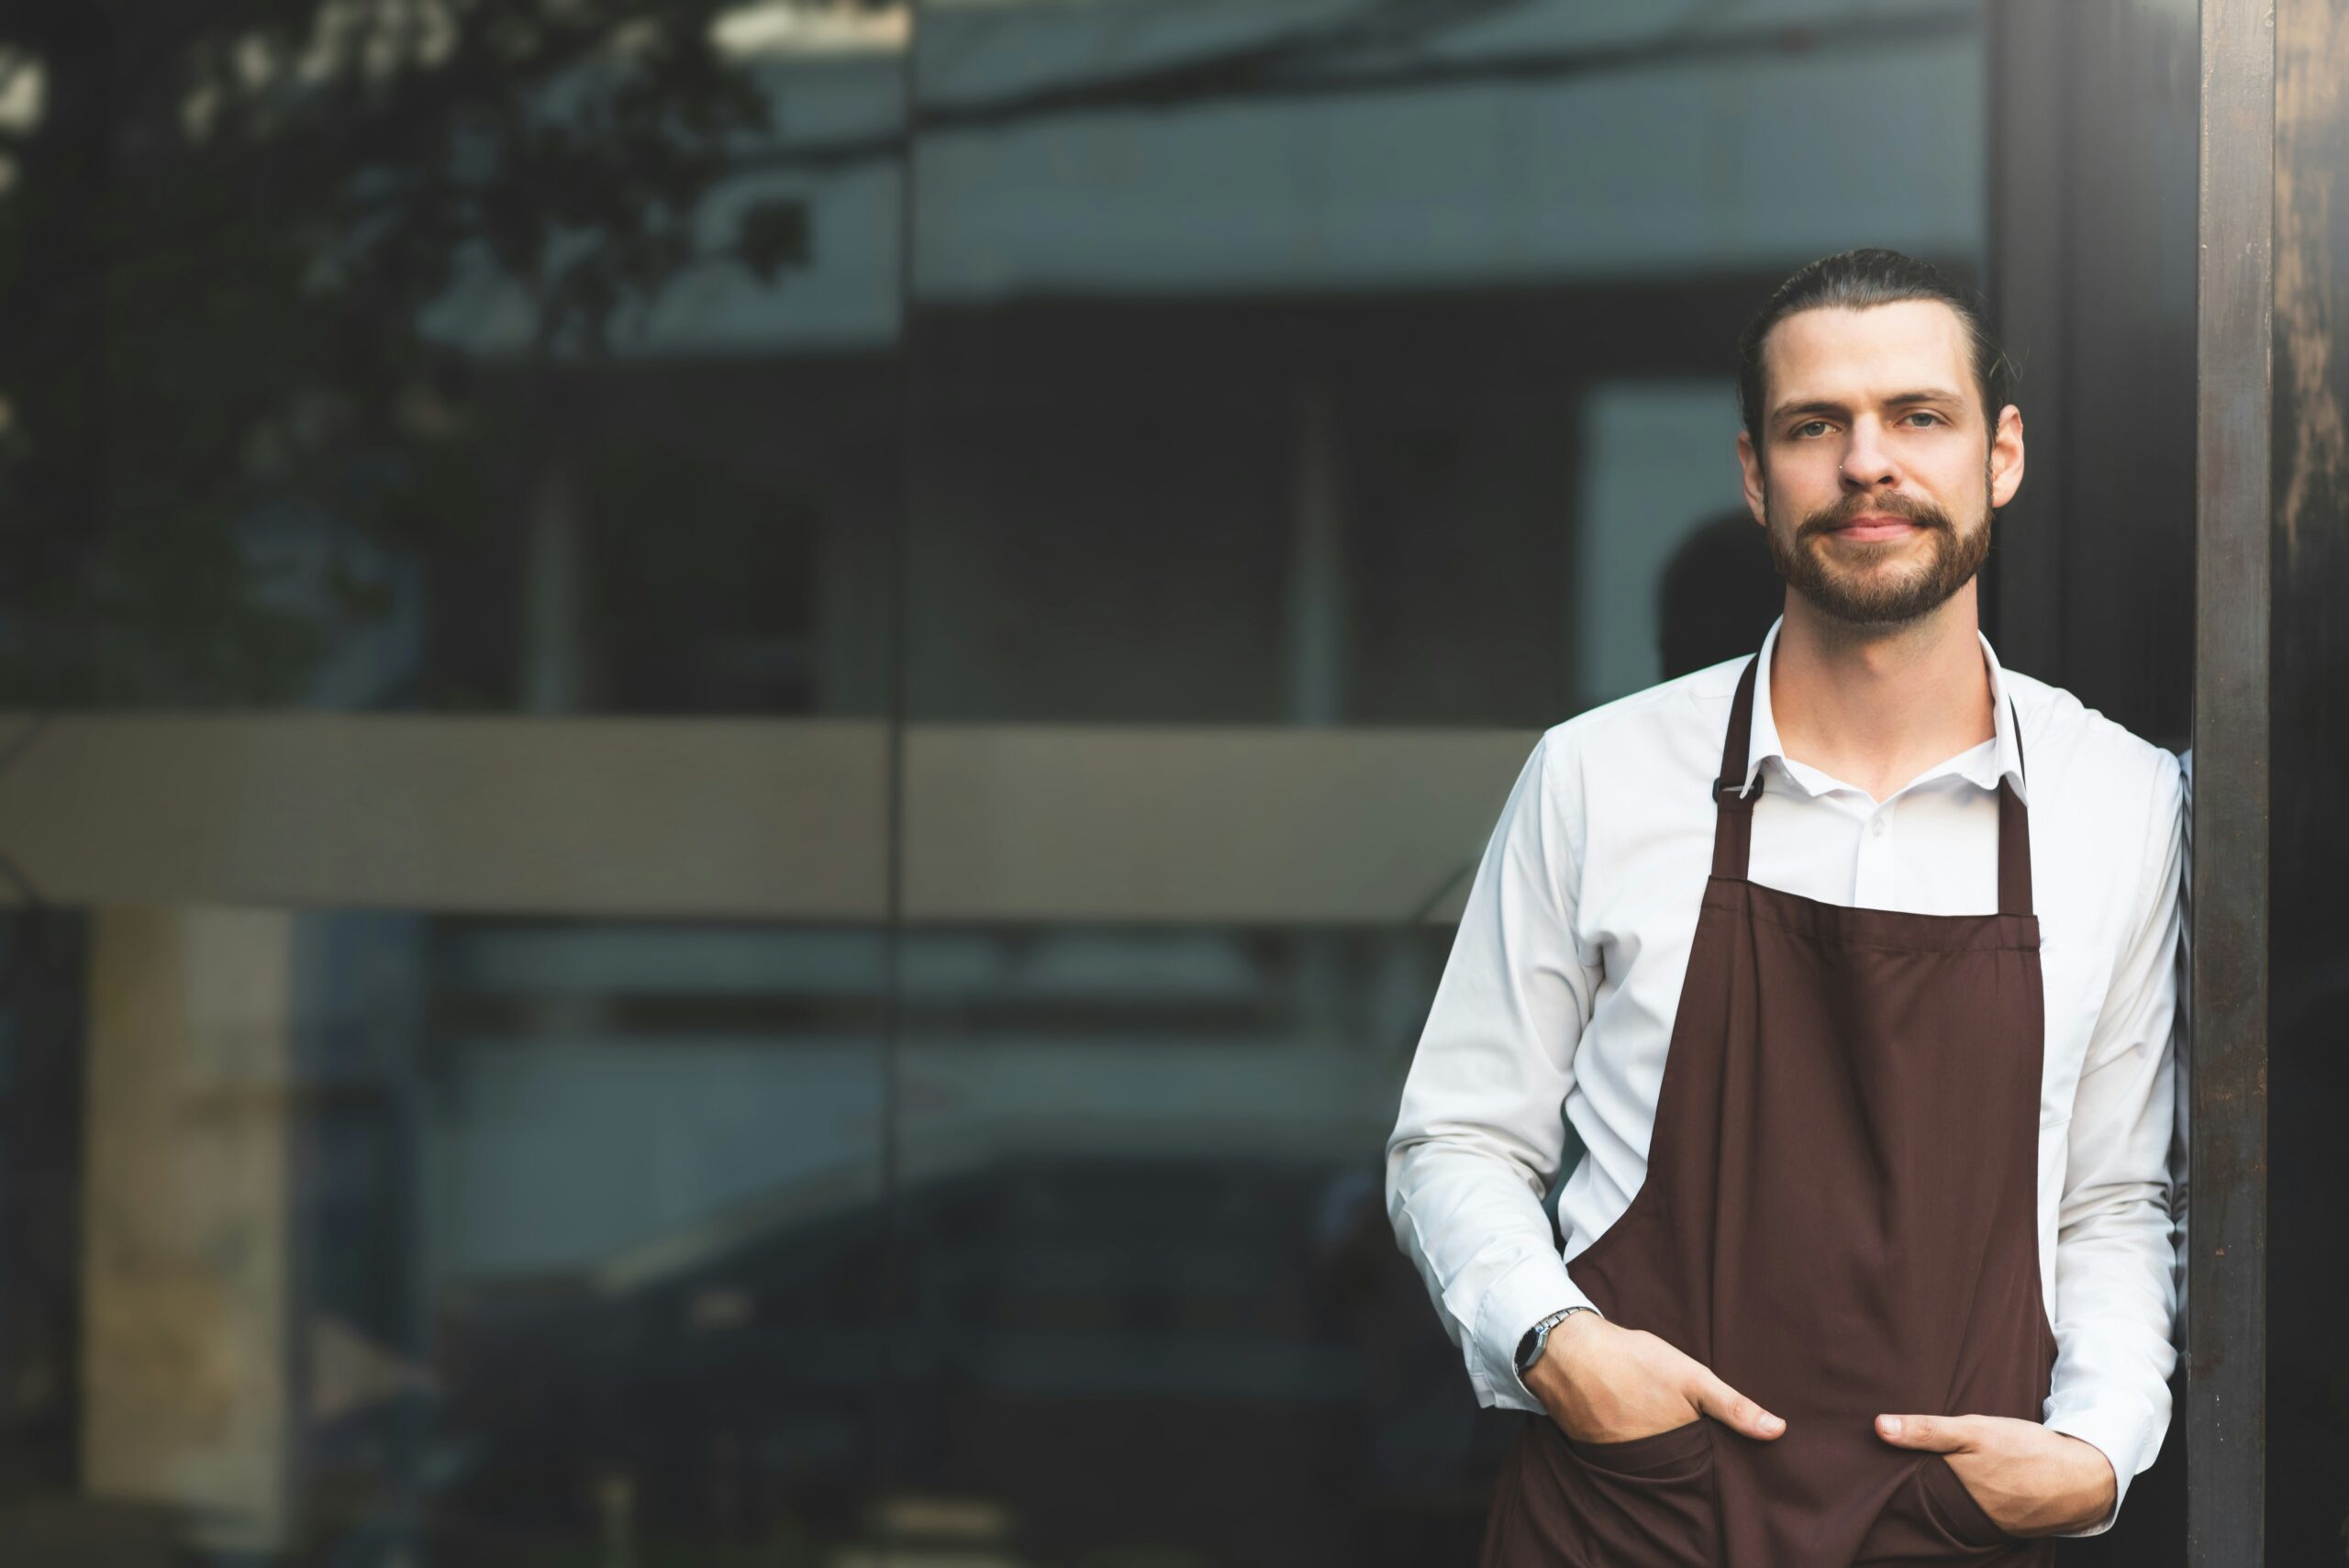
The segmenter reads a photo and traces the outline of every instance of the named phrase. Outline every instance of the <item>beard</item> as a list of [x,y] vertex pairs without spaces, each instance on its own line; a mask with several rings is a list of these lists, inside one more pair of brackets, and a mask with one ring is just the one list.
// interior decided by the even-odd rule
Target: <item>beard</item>
[[[1977,525],[1961,531],[1940,507],[1895,494],[1853,495],[1807,516],[1788,540],[1775,528],[1765,528],[1774,563],[1784,581],[1822,614],[1853,626],[1890,626],[1913,621],[1939,607],[1976,574],[1988,553],[1993,511],[1987,505]],[[1909,539],[1849,542],[1833,548],[1849,553],[1849,565],[1834,560],[1825,541],[1833,531],[1864,513],[1897,516],[1921,529],[1927,555],[1922,564],[1899,573],[1871,569],[1883,560],[1909,547]]]

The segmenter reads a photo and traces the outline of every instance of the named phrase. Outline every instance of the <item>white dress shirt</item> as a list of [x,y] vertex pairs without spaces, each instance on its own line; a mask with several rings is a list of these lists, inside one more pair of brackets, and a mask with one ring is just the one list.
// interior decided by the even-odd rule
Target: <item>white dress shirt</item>
[[[1408,1079],[1386,1159],[1387,1212],[1464,1359],[1479,1404],[1539,1412],[1512,1365],[1520,1336],[1553,1310],[1587,1301],[1564,1267],[1621,1215],[1642,1183],[1660,1083],[1713,848],[1712,795],[1742,659],[1732,660],[1584,713],[1546,731],[1525,763],[1486,846]],[[2121,1490],[2156,1456],[2168,1418],[2175,1314],[2172,1021],[2176,987],[2184,797],[2179,762],[2055,687],[2003,669],[1983,639],[1996,716],[1996,737],[1927,771],[1883,801],[1783,754],[1765,679],[1758,683],[1747,773],[1768,773],[1753,821],[1750,880],[1820,902],[1943,916],[1997,910],[1998,780],[2011,775],[2027,804],[2047,1015],[2040,1110],[2038,1223],[2043,1293],[2059,1349],[2044,1424],[2090,1441],[2110,1460]],[[1569,1122],[1586,1151],[1558,1195],[1558,1245],[1542,1202],[1560,1167]],[[1766,673],[1779,629],[1774,625],[1760,654]]]

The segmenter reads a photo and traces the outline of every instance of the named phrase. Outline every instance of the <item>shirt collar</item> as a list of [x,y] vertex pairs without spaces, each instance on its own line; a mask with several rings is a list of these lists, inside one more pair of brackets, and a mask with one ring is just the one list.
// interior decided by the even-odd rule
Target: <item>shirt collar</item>
[[[1995,734],[1989,749],[1976,748],[1920,776],[1920,780],[1944,772],[1956,773],[1987,790],[1995,790],[2001,777],[2011,779],[2018,795],[2028,804],[2021,746],[2014,724],[2015,711],[2007,691],[2003,670],[1988,640],[1977,630],[1993,700]],[[1750,792],[1763,761],[1776,757],[1784,772],[1788,766],[1773,713],[1768,670],[1783,619],[1781,616],[1771,627],[1757,656],[1760,661],[1748,761],[1741,794]]]

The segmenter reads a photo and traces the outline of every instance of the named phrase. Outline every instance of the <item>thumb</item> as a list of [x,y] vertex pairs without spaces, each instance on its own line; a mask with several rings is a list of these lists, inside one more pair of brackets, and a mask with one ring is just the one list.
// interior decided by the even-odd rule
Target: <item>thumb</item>
[[1965,1418],[1917,1414],[1900,1415],[1886,1414],[1876,1418],[1876,1429],[1886,1441],[1900,1447],[1947,1453],[1960,1451],[1972,1446],[1972,1435]]

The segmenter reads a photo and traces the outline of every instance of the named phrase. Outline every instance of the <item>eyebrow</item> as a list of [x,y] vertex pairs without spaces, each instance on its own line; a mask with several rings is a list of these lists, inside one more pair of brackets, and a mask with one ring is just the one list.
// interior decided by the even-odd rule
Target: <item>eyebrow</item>
[[[1832,400],[1818,399],[1783,404],[1772,410],[1769,422],[1775,424],[1796,414],[1842,416],[1849,412],[1848,406]],[[1957,406],[1964,400],[1956,392],[1942,389],[1926,388],[1898,393],[1881,400],[1887,407],[1930,404]]]

